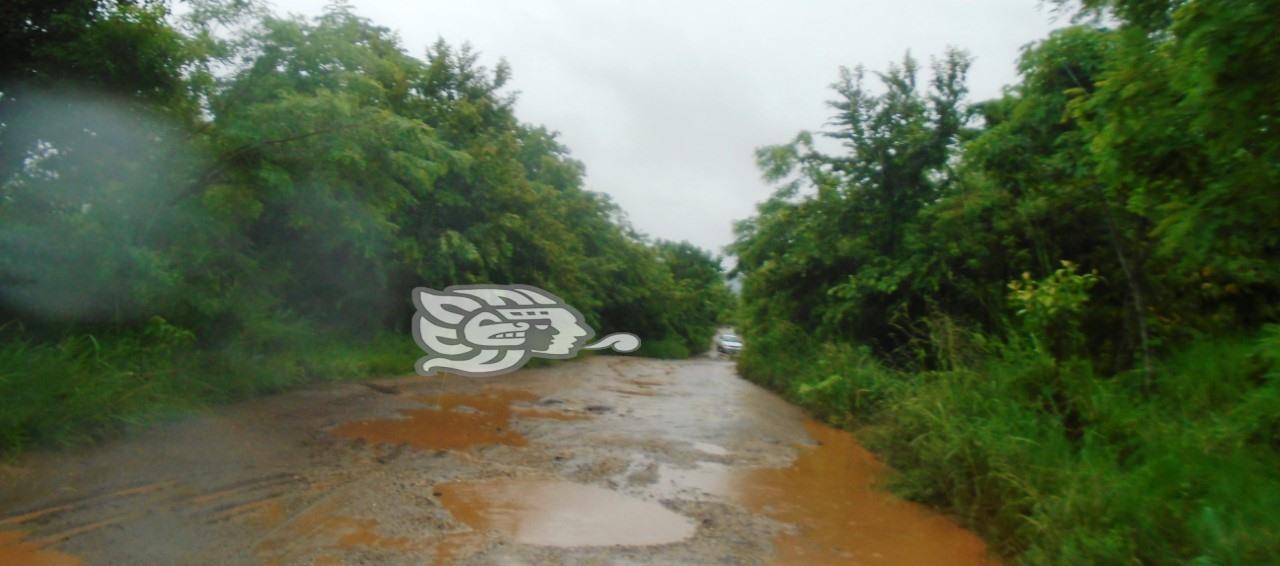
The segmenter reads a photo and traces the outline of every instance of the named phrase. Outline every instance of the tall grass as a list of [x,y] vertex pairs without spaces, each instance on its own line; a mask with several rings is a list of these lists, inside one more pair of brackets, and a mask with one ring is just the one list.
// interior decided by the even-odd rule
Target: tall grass
[[[278,391],[307,382],[412,373],[415,361],[423,355],[408,335],[383,334],[371,339],[319,332],[313,324],[270,318],[254,321],[251,330],[228,342],[211,348],[197,344],[193,334],[157,317],[139,331],[101,335],[77,333],[58,340],[35,340],[11,333],[0,338],[0,459],[12,457],[33,446],[64,446],[90,443],[129,427],[144,425],[209,406]],[[689,357],[690,351],[677,336],[647,341],[635,355],[671,359]],[[552,366],[557,360],[531,359],[528,368]],[[584,350],[578,357],[594,354]]]
[[1026,564],[1103,564],[1142,563],[1250,564],[1273,562],[1280,553],[1280,329],[1272,327],[1259,336],[1203,339],[1162,360],[1153,386],[1139,372],[1100,377],[1081,360],[1057,361],[1022,343],[990,344],[967,366],[928,372],[892,371],[875,362],[866,352],[846,345],[812,344],[797,333],[782,328],[754,337],[740,361],[744,376],[783,391],[827,421],[856,427],[867,444],[900,471],[891,487],[905,496],[943,509],[984,534],[999,553]]
[[385,335],[368,341],[303,333],[269,345],[239,341],[211,349],[196,345],[189,334],[155,320],[143,333],[97,336],[79,333],[54,342],[35,342],[12,336],[0,343],[0,457],[10,457],[31,446],[71,445],[93,441],[129,426],[152,422],[214,403],[225,402],[279,390],[309,381],[407,373],[420,353],[408,337]]

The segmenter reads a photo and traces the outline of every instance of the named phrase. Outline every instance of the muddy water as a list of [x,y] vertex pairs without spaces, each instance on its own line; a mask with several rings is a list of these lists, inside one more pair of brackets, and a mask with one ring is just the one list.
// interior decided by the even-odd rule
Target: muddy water
[[46,548],[43,545],[25,540],[25,533],[17,531],[0,531],[0,564],[7,565],[40,566],[76,566],[82,564],[81,560],[77,557]]
[[[921,506],[897,498],[883,490],[882,483],[891,471],[857,443],[851,434],[811,420],[803,426],[817,445],[799,447],[797,457],[789,466],[778,468],[738,468],[715,462],[701,462],[693,468],[664,467],[651,491],[662,500],[687,496],[691,490],[742,505],[748,509],[792,526],[773,538],[775,564],[921,564],[982,565],[995,563],[986,556],[985,542],[948,519]],[[693,446],[706,454],[716,452],[697,442]]]
[[[880,485],[891,471],[857,443],[851,434],[808,420],[802,425],[814,445],[797,447],[797,457],[786,467],[742,467],[719,463],[734,456],[726,445],[690,439],[684,442],[704,456],[694,467],[661,467],[660,480],[648,492],[655,500],[680,498],[693,490],[733,503],[790,526],[772,540],[777,564],[990,564],[983,541],[950,520],[923,507],[891,496]],[[565,481],[515,478],[454,482],[437,487],[442,505],[458,520],[478,532],[490,532],[522,544],[563,547],[634,546],[671,543],[689,538],[697,531],[694,522],[654,502],[634,498],[604,488]],[[338,432],[377,442],[407,442],[416,446],[451,448],[499,443],[525,447],[528,441],[511,430],[513,417],[579,418],[583,416],[521,407],[538,396],[515,390],[495,390],[479,395],[446,395],[434,399],[438,408],[406,411],[408,419],[352,423]],[[597,391],[629,397],[654,398],[646,403],[662,403],[673,381],[627,379],[600,384]],[[654,414],[668,424],[699,417],[696,412],[665,404]],[[767,410],[774,399],[744,405],[751,410]],[[604,430],[638,423],[608,421],[599,424]],[[681,440],[680,433],[667,440]]]
[[448,483],[438,488],[442,494],[441,501],[454,517],[479,531],[496,531],[518,543],[541,546],[574,547],[668,544],[693,536],[696,528],[692,521],[656,503],[629,497],[608,489],[558,480],[520,479],[508,480]]
[[820,445],[802,449],[794,463],[787,468],[735,471],[728,482],[731,496],[742,501],[751,509],[795,526],[795,531],[775,537],[776,562],[780,564],[937,564],[966,565],[988,564],[984,541],[945,518],[919,505],[901,500],[877,487],[889,470],[856,442],[852,435],[813,421],[806,423],[806,430]]
[[512,405],[532,401],[539,397],[525,391],[510,389],[496,389],[480,394],[445,394],[415,397],[415,399],[435,407],[403,410],[399,419],[361,420],[345,423],[332,430],[335,435],[384,444],[405,444],[422,449],[464,449],[476,446],[497,445],[524,446],[528,443],[526,438],[511,428],[512,416],[561,420],[575,420],[588,419],[589,415],[575,414]]
[[944,517],[892,497],[876,487],[890,472],[845,433],[808,421],[797,408],[736,376],[732,363],[714,360],[663,361],[601,356],[475,383],[408,378],[377,388],[351,384],[332,384],[221,408],[216,416],[173,425],[90,451],[53,455],[0,470],[0,565],[97,563],[442,564],[457,560],[478,564],[604,563],[980,564],[986,561],[982,542]]

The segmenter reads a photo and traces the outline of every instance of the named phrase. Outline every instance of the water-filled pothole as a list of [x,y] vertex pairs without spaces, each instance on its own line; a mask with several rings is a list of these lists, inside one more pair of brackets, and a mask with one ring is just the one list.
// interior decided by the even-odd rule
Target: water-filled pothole
[[375,443],[404,444],[423,449],[463,449],[479,446],[493,445],[526,446],[527,438],[511,428],[513,417],[550,419],[567,421],[592,418],[588,415],[512,405],[536,400],[538,396],[525,391],[505,389],[495,389],[479,394],[446,394],[415,397],[419,401],[434,405],[434,407],[401,410],[401,418],[353,421],[341,424],[332,431],[336,435]]
[[450,482],[437,487],[442,503],[455,518],[479,531],[497,531],[509,539],[522,544],[562,547],[623,545],[630,546],[666,544],[681,541],[693,535],[697,527],[691,520],[656,503],[627,496],[604,488],[557,480],[531,479]]

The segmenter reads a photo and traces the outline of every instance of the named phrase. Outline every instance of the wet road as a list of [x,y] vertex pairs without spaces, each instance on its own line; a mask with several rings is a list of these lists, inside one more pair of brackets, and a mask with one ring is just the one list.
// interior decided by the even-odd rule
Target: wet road
[[813,422],[776,396],[737,377],[731,362],[707,358],[675,362],[603,356],[489,379],[418,377],[358,384],[329,384],[221,408],[210,414],[157,427],[84,452],[32,455],[0,469],[0,564],[412,564],[435,563],[506,564],[570,563],[575,564],[985,564],[983,541],[946,518],[874,488],[888,471],[847,434]]

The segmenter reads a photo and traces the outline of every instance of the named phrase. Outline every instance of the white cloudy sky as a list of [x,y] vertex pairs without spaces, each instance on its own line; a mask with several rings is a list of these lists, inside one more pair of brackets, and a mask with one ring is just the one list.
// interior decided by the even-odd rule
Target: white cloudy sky
[[[923,62],[955,45],[977,57],[969,78],[973,98],[989,98],[1016,79],[1014,64],[1021,47],[1066,23],[1038,0],[809,0],[773,1],[687,0],[683,1],[519,0],[352,0],[357,13],[398,32],[408,50],[419,57],[438,36],[453,44],[472,42],[490,66],[502,57],[512,64],[520,119],[560,131],[561,138],[587,167],[587,188],[610,194],[639,230],[658,238],[688,241],[717,252],[732,240],[732,220],[748,217],[771,190],[760,179],[753,160],[754,147],[789,141],[799,129],[820,130],[828,116],[829,86],[841,65],[880,69],[909,50]],[[275,0],[276,11],[315,15],[326,3],[318,0]]]

